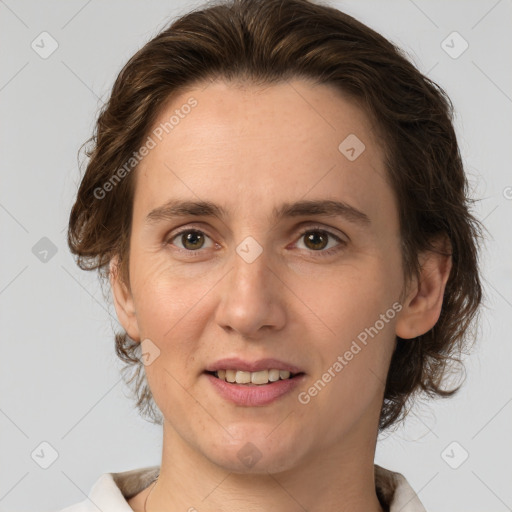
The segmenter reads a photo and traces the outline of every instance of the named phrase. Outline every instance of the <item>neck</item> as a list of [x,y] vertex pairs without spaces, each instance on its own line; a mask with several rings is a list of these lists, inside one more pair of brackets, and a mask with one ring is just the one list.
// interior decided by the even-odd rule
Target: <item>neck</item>
[[350,512],[383,512],[375,491],[374,462],[376,435],[373,442],[359,443],[345,436],[344,442],[345,448],[318,453],[305,458],[288,470],[276,472],[265,471],[245,473],[231,472],[207,459],[183,440],[170,425],[164,424],[164,442],[160,475],[155,485],[148,488],[146,507],[147,512],[163,510],[170,512],[196,511],[209,512],[221,510],[228,512],[243,510],[254,512],[262,512],[270,510],[296,510]]

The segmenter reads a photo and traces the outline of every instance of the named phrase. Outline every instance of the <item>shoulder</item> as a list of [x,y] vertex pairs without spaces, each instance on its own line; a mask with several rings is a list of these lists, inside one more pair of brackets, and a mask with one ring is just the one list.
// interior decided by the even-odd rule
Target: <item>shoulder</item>
[[416,493],[404,476],[400,473],[386,469],[376,464],[374,465],[375,475],[375,483],[377,492],[383,500],[389,507],[389,512],[426,512],[426,510],[420,501]]
[[150,484],[158,476],[159,470],[159,466],[151,466],[122,472],[112,473],[105,473],[101,475],[91,488],[86,499],[54,512],[98,512],[98,509],[111,512],[132,512],[131,508],[128,504],[127,500],[137,494]]

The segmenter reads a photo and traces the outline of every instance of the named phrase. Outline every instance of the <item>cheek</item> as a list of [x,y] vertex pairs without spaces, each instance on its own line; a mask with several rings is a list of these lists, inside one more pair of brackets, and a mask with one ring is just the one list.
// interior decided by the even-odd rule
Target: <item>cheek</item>
[[183,331],[184,328],[193,328],[194,324],[189,319],[197,314],[197,306],[215,283],[211,274],[189,276],[174,266],[170,265],[164,254],[141,254],[134,256],[131,262],[132,288],[138,325],[142,336],[157,339],[161,341],[173,338],[173,333],[177,330]]
[[[342,437],[370,410],[380,411],[387,373],[395,339],[394,326],[396,311],[383,297],[376,294],[368,299],[361,289],[358,293],[348,294],[340,293],[331,295],[332,302],[325,302],[323,321],[330,328],[323,337],[316,334],[315,352],[319,362],[301,397],[301,403],[309,402],[305,407],[316,412],[306,414],[310,417],[318,417],[318,429],[327,429],[330,433],[325,439]],[[322,417],[325,421],[325,411],[329,411],[332,425],[328,426],[322,425]]]
[[[293,284],[295,293],[307,307],[304,312],[311,317],[311,323],[332,339],[347,340],[353,339],[366,328],[373,326],[393,305],[399,299],[400,287],[400,275],[382,256],[360,255],[357,263],[340,265],[335,270],[329,269],[302,277]],[[394,309],[388,314],[390,321],[394,318]],[[380,322],[378,330],[385,330]],[[390,322],[386,322],[386,329]]]
[[204,325],[210,313],[206,309],[210,306],[204,299],[212,285],[206,277],[197,280],[181,277],[175,272],[170,272],[168,264],[147,258],[143,263],[134,259],[134,268],[138,266],[137,277],[132,288],[137,319],[142,339],[148,339],[157,346],[158,355],[151,364],[145,367],[147,379],[155,401],[165,417],[169,417],[166,408],[173,407],[173,415],[179,411],[186,417],[189,397],[187,393],[183,393],[183,389],[188,389],[197,377],[197,355]]
[[371,401],[384,385],[389,362],[395,344],[395,325],[397,313],[402,307],[397,301],[400,288],[400,281],[397,272],[385,267],[385,259],[376,257],[367,259],[364,265],[353,265],[341,267],[327,279],[318,277],[315,287],[308,286],[305,280],[299,291],[314,312],[310,322],[306,321],[309,337],[315,341],[315,348],[320,357],[320,365],[315,376],[321,380],[319,386],[326,385],[330,390],[324,395],[324,400],[333,400],[333,404],[338,403],[358,407],[365,402]]

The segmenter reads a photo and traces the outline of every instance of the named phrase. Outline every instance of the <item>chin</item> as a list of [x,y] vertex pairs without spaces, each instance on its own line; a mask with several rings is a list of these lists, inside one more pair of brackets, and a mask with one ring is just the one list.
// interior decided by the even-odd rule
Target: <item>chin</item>
[[212,444],[208,445],[203,453],[208,458],[215,464],[230,472],[242,474],[258,474],[277,473],[288,470],[296,466],[300,457],[296,446],[304,445],[288,434],[284,438],[278,434],[269,435],[259,429],[257,433],[248,431],[242,436],[238,428],[238,439],[229,438],[225,445],[214,443],[217,450],[212,451]]

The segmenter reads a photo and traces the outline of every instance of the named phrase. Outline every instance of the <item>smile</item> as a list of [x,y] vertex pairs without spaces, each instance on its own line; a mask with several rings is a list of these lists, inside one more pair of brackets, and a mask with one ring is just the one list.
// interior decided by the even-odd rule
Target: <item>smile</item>
[[[214,389],[223,399],[240,406],[262,406],[267,405],[289,394],[303,381],[306,376],[304,373],[294,374],[281,370],[286,376],[272,382],[269,378],[277,376],[274,372],[266,370],[255,372],[250,372],[231,370],[218,370],[217,372],[205,372],[204,374],[207,378]],[[254,374],[266,374],[254,377],[256,380],[265,378],[266,381],[259,384],[247,381],[248,376],[252,379]],[[233,379],[233,374],[236,379],[232,382],[227,381],[226,377]],[[227,373],[221,379],[221,376],[224,371]],[[238,382],[237,378],[242,380],[248,382]],[[220,374],[218,377],[216,373]]]
[[240,370],[229,369],[225,370],[221,369],[214,372],[207,372],[226,382],[249,385],[265,385],[271,382],[275,382],[292,378],[300,374],[298,373],[294,374],[289,371],[285,370],[271,369],[252,372]]

